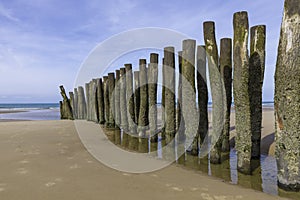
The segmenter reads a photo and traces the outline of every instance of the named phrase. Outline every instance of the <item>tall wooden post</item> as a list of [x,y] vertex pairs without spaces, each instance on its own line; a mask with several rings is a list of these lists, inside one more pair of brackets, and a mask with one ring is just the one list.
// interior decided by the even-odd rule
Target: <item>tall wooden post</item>
[[120,71],[120,103],[121,123],[121,127],[123,131],[122,146],[128,147],[128,133],[127,135],[128,129],[127,107],[126,100],[126,72],[125,68],[121,68]]
[[134,74],[134,94],[135,110],[135,122],[137,126],[138,124],[139,115],[140,103],[140,91],[139,86],[140,88],[139,79],[139,71],[135,71]]
[[133,80],[132,65],[133,64],[125,64],[126,76],[126,90],[127,114],[129,133],[135,135],[136,133],[136,126],[134,122],[135,115],[134,104]]
[[103,78],[103,82],[104,86],[103,84],[104,89],[103,87],[104,95],[104,103],[105,119],[105,123],[106,125],[109,121],[110,106],[109,103],[110,103],[109,100],[108,83],[108,76],[104,76]]
[[161,136],[164,141],[166,137],[165,130],[165,111],[166,113],[165,106],[165,88],[166,90],[165,85],[165,74],[164,70],[165,66],[165,60],[166,59],[162,58],[162,97],[161,101],[162,111],[161,116],[162,114],[162,125]]
[[300,44],[299,40],[300,32],[300,4],[299,0],[286,0],[284,7],[284,15],[282,20],[280,37],[276,67],[275,78],[275,117],[276,127],[275,131],[277,168],[278,168],[278,179],[279,187],[287,190],[300,191],[300,109],[300,56]]
[[120,70],[117,70],[115,71],[116,75],[115,90],[114,89],[115,93],[115,122],[117,127],[121,127],[121,119],[120,102]]
[[148,69],[148,86],[149,106],[149,126],[150,130],[151,142],[156,142],[158,141],[157,128],[157,92],[158,72],[158,57],[159,55],[155,53],[151,53],[150,56],[150,63]]
[[91,83],[85,83],[85,87],[86,99],[86,118],[89,122],[91,117],[90,110],[90,88],[89,84]]
[[79,86],[78,89],[78,119],[86,119],[87,115],[87,112],[86,103],[84,90],[82,86]]
[[206,51],[205,46],[197,46],[197,80],[198,100],[199,120],[198,135],[199,133],[200,139],[200,143],[201,145],[204,141],[208,133],[208,93],[206,73]]
[[239,171],[245,174],[251,174],[251,118],[250,105],[249,98],[250,100],[249,91],[249,67],[248,44],[248,35],[249,31],[248,16],[247,12],[238,12],[234,14],[233,24],[234,28],[233,57],[234,65],[234,76],[233,83],[235,110],[235,117],[236,133],[237,135],[235,141],[236,142],[235,146],[237,151],[238,166],[238,171]]
[[232,95],[232,40],[229,38],[222,38],[220,44],[220,66],[221,76],[224,84],[226,96],[226,105],[224,105],[226,109],[225,111],[226,113],[223,131],[222,152],[229,152],[230,150],[229,140],[230,136],[230,115],[231,111]]
[[110,107],[109,114],[109,120],[107,124],[105,125],[110,128],[114,128],[115,126],[115,118],[114,120],[115,112],[115,99],[114,94],[115,84],[115,80],[114,73],[108,73],[108,84],[109,106]]
[[97,94],[98,110],[98,114],[99,122],[100,124],[104,124],[105,123],[105,119],[104,104],[104,96],[103,85],[102,78],[101,78],[97,80]]
[[74,88],[74,104],[73,102],[74,108],[73,112],[75,119],[78,119],[78,89],[76,88]]
[[139,66],[140,70],[139,74],[140,90],[140,104],[139,117],[138,126],[139,124],[138,132],[140,137],[144,137],[146,136],[146,132],[149,121],[148,118],[148,105],[149,107],[148,100],[148,93],[147,78],[147,74],[146,59],[140,59],[139,62]]
[[96,79],[93,79],[90,83],[90,103],[91,121],[98,123],[97,113],[98,107],[97,96],[97,92]]
[[74,93],[73,92],[69,92],[69,94],[70,100],[69,98],[71,109],[72,109],[73,117],[75,120],[74,109]]
[[224,124],[224,111],[225,106],[224,101],[225,93],[224,86],[219,68],[219,62],[218,49],[215,37],[215,26],[214,22],[204,22],[204,37],[208,62],[209,76],[211,88],[212,103],[212,130],[209,135],[210,139],[211,145],[214,145],[210,152],[210,162],[216,164],[221,163],[221,151],[223,138],[222,131],[219,134],[218,126],[223,128]]
[[259,159],[260,157],[261,127],[262,129],[262,90],[264,77],[265,61],[265,55],[266,33],[266,26],[262,25],[258,25],[260,26],[255,26],[250,29],[250,48],[249,71],[249,84],[250,104],[251,116],[252,148],[251,153],[252,151],[252,159]]
[[182,97],[182,104],[181,108],[183,117],[185,122],[185,133],[186,137],[193,140],[191,145],[188,151],[193,155],[198,155],[199,146],[198,145],[198,133],[197,135],[198,123],[194,124],[195,119],[192,118],[196,117],[190,114],[197,112],[196,103],[195,79],[195,55],[196,41],[194,40],[188,39],[183,41],[182,48],[183,46],[182,59]]
[[165,121],[166,125],[165,129],[166,137],[166,143],[170,143],[173,139],[175,135],[176,131],[176,115],[175,94],[175,60],[174,47],[165,47],[164,50],[164,73],[165,93]]

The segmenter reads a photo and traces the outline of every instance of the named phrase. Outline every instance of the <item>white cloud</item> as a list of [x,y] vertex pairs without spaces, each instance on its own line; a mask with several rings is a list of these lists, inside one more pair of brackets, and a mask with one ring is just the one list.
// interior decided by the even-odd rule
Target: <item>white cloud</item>
[[12,10],[5,8],[0,2],[0,16],[2,16],[10,20],[15,22],[19,22],[20,20],[13,15]]

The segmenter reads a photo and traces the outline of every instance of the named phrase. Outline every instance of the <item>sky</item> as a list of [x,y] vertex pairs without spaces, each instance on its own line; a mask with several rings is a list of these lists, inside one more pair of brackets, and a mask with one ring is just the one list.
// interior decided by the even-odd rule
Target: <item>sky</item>
[[177,31],[197,40],[197,44],[203,44],[203,21],[214,21],[216,25],[216,35],[217,41],[225,37],[233,37],[233,29],[232,22],[234,13],[240,11],[248,11],[250,27],[256,25],[263,24],[267,26],[266,70],[263,91],[263,101],[272,101],[274,89],[274,76],[281,21],[283,12],[283,0],[253,0],[249,1],[241,0],[189,0],[185,1],[179,0],[92,0],[63,0],[0,0],[0,103],[57,102],[61,99],[58,86],[63,84],[67,91],[72,90],[78,73],[82,64],[93,49],[100,43],[115,35],[129,30],[150,27],[164,28]]

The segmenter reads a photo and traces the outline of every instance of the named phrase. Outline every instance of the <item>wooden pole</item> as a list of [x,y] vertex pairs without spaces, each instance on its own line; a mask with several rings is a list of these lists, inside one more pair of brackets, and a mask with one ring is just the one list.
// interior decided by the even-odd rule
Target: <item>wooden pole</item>
[[165,60],[166,59],[162,58],[162,97],[161,101],[162,111],[162,125],[161,134],[162,140],[165,140],[166,139],[165,128],[165,111],[166,113],[165,108],[165,81],[164,83],[165,79],[165,74],[164,70],[165,66]]
[[[185,133],[186,137],[193,140],[191,145],[187,150],[190,154],[194,155],[198,155],[199,146],[198,145],[198,133],[197,135],[198,124],[192,124],[195,120],[193,115],[190,113],[197,112],[196,103],[195,79],[195,55],[196,41],[194,40],[188,39],[183,41],[182,48],[183,46],[182,59],[182,97],[182,104],[181,108],[183,117],[185,122]],[[196,136],[194,136],[195,134],[196,132]]]
[[299,40],[300,30],[300,4],[299,0],[286,0],[284,6],[284,15],[282,20],[280,37],[276,67],[275,78],[275,117],[276,127],[275,131],[277,168],[278,168],[278,181],[279,187],[287,190],[300,191],[300,109],[300,56],[300,44]]
[[249,82],[250,104],[251,116],[252,148],[251,153],[252,151],[252,159],[259,159],[260,157],[261,127],[262,129],[262,91],[264,76],[265,64],[266,30],[266,26],[262,25],[258,25],[260,26],[255,26],[250,29],[250,48],[249,71]]
[[198,100],[199,120],[199,126],[198,131],[200,138],[200,143],[201,145],[204,141],[208,133],[208,95],[207,80],[206,75],[207,77],[206,70],[206,51],[205,46],[198,46],[197,49],[197,80]]
[[175,137],[176,129],[176,115],[175,94],[175,60],[174,47],[165,47],[164,50],[164,72],[165,94],[165,121],[166,125],[165,127],[166,139],[166,143],[170,143],[173,139]]
[[115,83],[115,78],[114,73],[108,73],[108,87],[109,103],[109,108],[110,106],[109,113],[109,120],[106,126],[110,128],[114,128],[115,126],[115,118],[114,120],[115,112],[115,99],[114,95]]
[[87,115],[87,114],[86,111],[87,113],[86,103],[84,90],[82,86],[79,86],[78,89],[78,119],[86,119]]
[[149,107],[148,100],[148,93],[147,78],[147,74],[146,59],[140,59],[139,62],[139,66],[140,70],[139,74],[140,90],[140,104],[139,117],[138,126],[139,124],[138,132],[140,137],[146,137],[146,132],[149,121],[148,118],[148,105]]
[[159,55],[155,53],[151,53],[150,56],[150,63],[148,69],[148,86],[149,106],[149,124],[150,132],[151,142],[156,142],[158,141],[157,128],[157,93],[158,73],[158,57]]
[[117,70],[115,71],[116,75],[115,92],[115,120],[116,126],[120,128],[121,126],[121,121],[120,100],[120,70]]
[[135,110],[135,122],[137,126],[138,124],[139,115],[140,105],[140,91],[139,86],[140,88],[139,79],[139,71],[135,71],[134,74],[134,92],[135,90],[134,94]]
[[78,119],[78,89],[76,88],[74,88],[74,104],[73,102],[74,107],[73,114],[74,114],[74,118],[77,119]]
[[105,126],[108,122],[109,124],[109,115],[110,111],[109,100],[108,83],[108,76],[104,76],[103,79],[103,83],[104,99],[104,103],[105,119]]
[[126,97],[127,107],[126,105],[127,110],[128,128],[129,128],[128,133],[133,134],[131,135],[136,135],[136,126],[134,122],[135,115],[134,104],[133,80],[132,65],[133,64],[125,64],[126,76]]
[[98,110],[98,114],[99,122],[100,124],[104,124],[105,123],[105,119],[104,104],[104,96],[103,85],[102,78],[99,78],[97,81],[97,94]]
[[230,115],[231,111],[232,95],[232,40],[229,38],[222,38],[220,44],[220,65],[221,77],[223,81],[225,89],[226,97],[226,103],[225,107],[226,109],[226,113],[223,131],[222,152],[229,152],[230,150],[229,140],[230,136]]
[[120,100],[121,118],[121,127],[123,131],[122,146],[126,147],[129,145],[128,134],[127,135],[128,129],[127,107],[126,100],[126,70],[125,68],[121,68],[120,71]]
[[97,92],[96,79],[93,79],[90,83],[90,96],[91,112],[90,110],[91,114],[91,121],[98,123],[97,113],[98,107],[97,96]]
[[86,110],[87,110],[86,114],[86,118],[89,122],[91,118],[90,109],[90,83],[86,83],[85,85],[86,99]]
[[70,99],[70,104],[73,114],[73,119],[75,119],[74,110],[74,93],[73,92],[69,92],[69,97],[70,97],[69,101]]
[[235,110],[235,115],[236,134],[235,145],[237,152],[238,166],[238,171],[239,171],[245,174],[251,174],[251,133],[251,120],[249,88],[249,67],[248,44],[248,35],[249,31],[248,16],[247,12],[238,12],[234,14],[233,24],[234,28],[233,57],[234,65],[234,76],[233,83]]

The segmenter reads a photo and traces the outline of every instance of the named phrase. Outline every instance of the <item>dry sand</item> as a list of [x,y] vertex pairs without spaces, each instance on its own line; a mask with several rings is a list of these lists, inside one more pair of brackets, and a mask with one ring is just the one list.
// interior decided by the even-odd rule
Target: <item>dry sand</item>
[[0,199],[6,200],[15,199],[31,200],[32,199],[98,199],[108,200],[113,199],[131,200],[138,199],[170,199],[174,200],[181,199],[225,200],[244,199],[260,199],[264,200],[271,199],[283,199],[260,192],[223,182],[216,178],[210,177],[205,174],[192,171],[173,165],[155,172],[143,174],[130,174],[124,173],[108,168],[93,158],[83,146],[78,136],[73,121],[25,121],[23,122],[4,122],[0,123],[0,149],[1,153],[0,162]]

